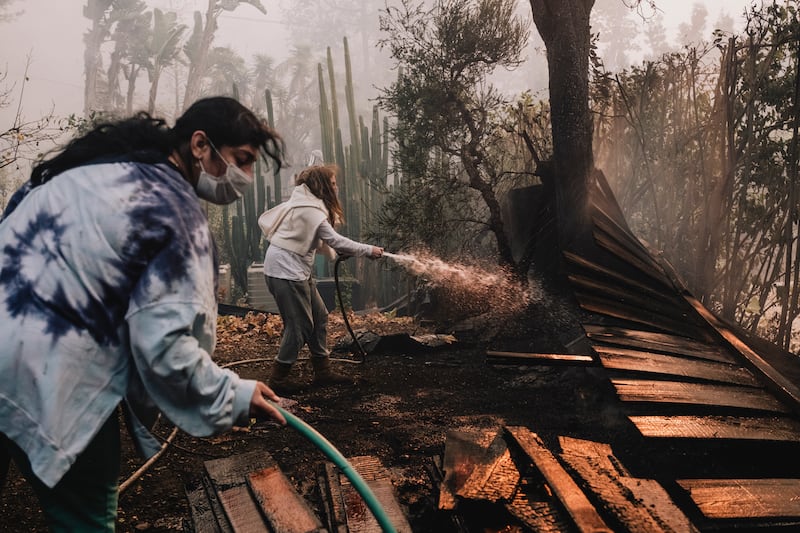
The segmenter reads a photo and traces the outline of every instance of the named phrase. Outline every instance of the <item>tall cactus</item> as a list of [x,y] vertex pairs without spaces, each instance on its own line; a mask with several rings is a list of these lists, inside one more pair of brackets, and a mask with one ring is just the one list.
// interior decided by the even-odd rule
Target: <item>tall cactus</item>
[[[274,195],[274,200],[259,204],[262,210],[265,207],[271,207],[282,202],[282,186],[280,169],[277,165],[273,165],[273,181],[274,185],[273,189]],[[268,123],[270,127],[275,128],[275,124],[271,91],[268,89],[265,90],[265,99],[268,118]]]
[[[256,161],[254,186],[247,189],[243,196],[231,206],[223,206],[222,211],[223,229],[227,238],[222,240],[222,244],[227,247],[227,255],[230,260],[232,277],[237,287],[244,291],[247,287],[247,271],[252,263],[259,262],[263,259],[265,250],[265,242],[258,224],[258,218],[271,202],[268,196],[270,190],[267,186],[265,174],[269,166],[265,160],[260,159]],[[275,167],[273,174],[276,187],[276,196],[280,198],[280,171]],[[267,91],[267,103],[270,125],[273,124],[271,97]],[[233,95],[238,96],[238,88],[234,84],[233,89]],[[236,214],[231,217],[230,210],[235,206]]]
[[[318,75],[320,104],[319,113],[323,154],[326,161],[336,162],[340,169],[338,180],[341,200],[347,224],[340,231],[355,240],[363,240],[370,223],[372,214],[381,208],[387,188],[387,179],[389,156],[388,118],[381,119],[377,106],[373,106],[371,125],[367,126],[362,117],[357,114],[355,103],[355,92],[350,65],[349,48],[346,37],[344,41],[345,85],[348,135],[343,134],[339,121],[335,69],[330,47],[327,52],[328,93],[326,89],[323,64],[318,64]],[[380,283],[377,278],[390,273],[379,273],[379,264],[366,264],[360,261],[355,273],[364,283],[367,298],[378,299],[378,288],[394,285],[393,283]],[[350,143],[345,145],[344,138],[348,138]]]

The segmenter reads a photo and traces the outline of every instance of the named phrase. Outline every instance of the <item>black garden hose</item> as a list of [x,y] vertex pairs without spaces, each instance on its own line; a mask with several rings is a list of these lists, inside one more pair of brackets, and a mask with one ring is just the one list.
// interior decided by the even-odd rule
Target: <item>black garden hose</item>
[[357,350],[358,362],[363,363],[366,358],[366,353],[360,344],[349,322],[346,311],[344,307],[343,301],[340,288],[338,272],[340,262],[349,258],[349,256],[338,255],[334,265],[334,279],[337,296],[341,313],[346,327],[352,338]]

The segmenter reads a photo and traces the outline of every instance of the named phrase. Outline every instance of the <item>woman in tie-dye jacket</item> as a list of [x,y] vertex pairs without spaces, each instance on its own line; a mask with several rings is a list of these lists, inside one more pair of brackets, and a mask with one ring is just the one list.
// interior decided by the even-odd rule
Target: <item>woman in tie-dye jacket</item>
[[159,444],[146,429],[159,412],[183,430],[195,436],[216,435],[259,415],[286,423],[271,402],[279,399],[265,383],[244,379],[216,365],[210,356],[215,348],[217,260],[214,244],[199,198],[222,204],[236,200],[252,182],[253,164],[260,151],[280,165],[283,141],[261,120],[232,98],[216,97],[197,101],[169,129],[163,121],[142,113],[128,119],[103,124],[71,142],[55,156],[34,166],[30,181],[11,198],[0,224],[0,487],[12,457],[34,487],[51,529],[61,531],[114,531],[116,517],[120,452],[118,406],[135,442],[145,457],[157,452]]

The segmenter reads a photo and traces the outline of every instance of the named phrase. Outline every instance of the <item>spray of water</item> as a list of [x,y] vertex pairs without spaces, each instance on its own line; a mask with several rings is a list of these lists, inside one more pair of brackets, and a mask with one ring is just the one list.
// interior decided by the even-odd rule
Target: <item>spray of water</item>
[[449,306],[452,313],[468,315],[491,313],[498,315],[512,314],[522,310],[529,303],[530,297],[529,289],[525,288],[509,274],[496,267],[491,270],[485,267],[445,261],[423,250],[404,254],[384,252],[384,256],[396,262],[410,273],[423,279],[436,288],[438,296]]

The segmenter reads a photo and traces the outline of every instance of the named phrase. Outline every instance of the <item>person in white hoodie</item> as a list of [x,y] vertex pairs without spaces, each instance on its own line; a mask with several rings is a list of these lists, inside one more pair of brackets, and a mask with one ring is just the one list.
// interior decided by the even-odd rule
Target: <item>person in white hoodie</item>
[[352,380],[332,370],[327,345],[327,323],[328,311],[318,291],[312,273],[315,256],[318,250],[330,259],[335,259],[337,253],[349,256],[366,256],[373,259],[382,257],[383,248],[354,241],[336,233],[334,226],[343,222],[343,211],[339,201],[336,177],[338,169],[335,165],[314,165],[304,169],[296,178],[296,185],[289,200],[265,212],[259,219],[259,224],[269,242],[264,261],[264,272],[268,289],[274,297],[284,324],[280,348],[273,365],[268,384],[277,394],[288,395],[301,391],[303,385],[291,379],[290,373],[302,347],[307,344],[314,373],[313,386],[327,386],[347,383]]

